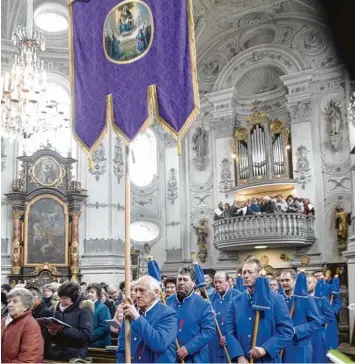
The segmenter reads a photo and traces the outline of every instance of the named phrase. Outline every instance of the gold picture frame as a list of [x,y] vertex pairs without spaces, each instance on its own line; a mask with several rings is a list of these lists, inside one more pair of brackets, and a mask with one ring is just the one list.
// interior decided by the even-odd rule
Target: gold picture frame
[[56,159],[49,156],[45,156],[38,159],[34,164],[30,171],[30,174],[32,178],[32,182],[38,185],[46,187],[56,187],[63,184],[63,170],[61,166]]
[[[68,257],[69,245],[69,213],[67,204],[59,198],[51,194],[44,194],[34,198],[27,203],[24,218],[24,266],[29,267],[35,267],[46,262],[56,267],[67,266],[69,261]],[[29,226],[29,221],[31,210],[38,203],[42,200],[52,200],[63,208],[63,220],[59,221],[64,223],[63,230],[64,236],[60,236],[58,237],[58,226],[53,228],[48,221],[54,217],[48,215],[55,215],[59,213],[49,213],[44,210],[41,214],[41,220],[43,217],[44,224],[39,223],[37,218],[37,226],[35,230],[34,225],[36,224],[31,221],[32,226]],[[41,260],[34,262],[29,257],[30,248],[29,246],[30,242],[36,248],[35,241],[31,242],[29,240],[29,234],[35,234],[41,243],[41,239],[47,237],[46,249],[58,250],[60,254],[60,249],[54,246],[53,242],[54,238],[57,241],[63,238],[64,240],[64,256],[60,262],[56,261],[49,261],[47,256]],[[43,246],[39,245],[40,253],[38,256],[44,255],[43,250]],[[53,231],[53,229],[57,229],[57,231]],[[52,253],[53,256],[57,254]]]

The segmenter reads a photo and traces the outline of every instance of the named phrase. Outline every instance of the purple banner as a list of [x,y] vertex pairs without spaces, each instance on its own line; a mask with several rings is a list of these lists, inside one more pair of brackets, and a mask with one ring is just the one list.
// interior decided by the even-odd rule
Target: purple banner
[[91,149],[105,130],[106,116],[106,97],[112,93],[114,126],[129,140],[133,139],[145,123],[150,121],[153,104],[157,107],[159,121],[174,134],[185,133],[198,113],[199,107],[191,0],[131,0],[127,1],[107,0],[89,0],[88,2],[74,1],[72,5],[72,36],[71,57],[74,110],[74,126],[76,135],[87,148]]

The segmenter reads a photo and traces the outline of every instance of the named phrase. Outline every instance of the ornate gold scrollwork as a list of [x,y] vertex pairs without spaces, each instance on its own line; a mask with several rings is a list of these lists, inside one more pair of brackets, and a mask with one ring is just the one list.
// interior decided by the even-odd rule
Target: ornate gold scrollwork
[[59,276],[59,273],[54,265],[52,265],[47,262],[44,262],[46,263],[36,265],[34,271],[30,273],[30,275],[35,276],[39,275],[40,272],[44,270],[48,270],[53,276]]
[[243,141],[248,139],[248,130],[246,128],[242,127],[237,129],[234,135],[235,139],[242,141]]
[[253,105],[252,112],[252,114],[247,117],[246,118],[249,124],[254,125],[259,124],[263,124],[268,118],[267,112],[261,111],[260,106],[261,102],[259,101],[255,101],[251,104]]

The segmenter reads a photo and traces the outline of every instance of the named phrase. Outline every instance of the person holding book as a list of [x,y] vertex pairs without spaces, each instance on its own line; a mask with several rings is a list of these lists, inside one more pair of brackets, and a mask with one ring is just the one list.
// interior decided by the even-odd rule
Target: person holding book
[[103,348],[111,344],[110,326],[106,321],[111,319],[111,315],[109,309],[105,304],[101,303],[100,298],[102,293],[102,289],[100,285],[96,283],[92,283],[87,286],[86,293],[86,297],[94,303],[94,326],[92,336],[88,347]]
[[52,335],[55,346],[52,350],[52,360],[67,361],[76,358],[86,359],[88,354],[88,345],[91,339],[93,330],[93,317],[94,305],[92,301],[83,299],[79,292],[80,287],[77,283],[71,282],[66,282],[61,285],[57,291],[60,301],[54,313],[54,317],[71,327],[66,327],[58,323],[54,323],[48,326],[48,332]]

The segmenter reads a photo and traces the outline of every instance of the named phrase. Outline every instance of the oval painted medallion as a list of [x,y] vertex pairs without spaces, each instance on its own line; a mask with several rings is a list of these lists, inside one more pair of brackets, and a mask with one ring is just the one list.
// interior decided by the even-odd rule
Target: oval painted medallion
[[137,0],[128,0],[120,3],[110,11],[106,18],[104,25],[103,40],[103,45],[106,57],[111,62],[120,64],[131,63],[141,58],[147,53],[151,46],[154,33],[154,27],[152,13],[149,7],[144,2]]

